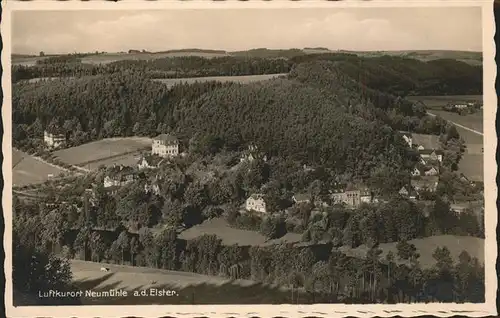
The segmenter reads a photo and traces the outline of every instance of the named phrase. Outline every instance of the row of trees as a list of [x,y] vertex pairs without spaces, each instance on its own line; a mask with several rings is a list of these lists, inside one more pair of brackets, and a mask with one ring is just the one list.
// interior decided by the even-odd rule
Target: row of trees
[[[206,235],[190,241],[179,240],[173,227],[155,231],[143,227],[136,235],[122,230],[113,233],[93,230],[86,226],[80,229],[73,240],[66,239],[61,253],[67,258],[78,256],[89,260],[110,262],[192,272],[210,275],[218,275],[235,279],[243,278],[268,283],[274,283],[291,288],[293,298],[293,290],[301,289],[316,294],[312,301],[319,302],[369,303],[378,302],[394,303],[422,301],[461,302],[484,302],[484,268],[479,261],[463,251],[455,265],[449,250],[445,247],[436,249],[433,256],[437,263],[433,266],[423,268],[418,262],[419,256],[414,246],[404,241],[398,242],[396,255],[391,252],[382,257],[382,251],[376,247],[369,249],[365,258],[356,258],[348,257],[329,244],[299,247],[284,244],[265,247],[231,246],[224,246],[215,235]],[[43,275],[44,279],[37,284],[56,281],[65,285],[70,277],[67,265],[57,258],[50,258],[67,272],[55,271],[50,279]],[[27,265],[22,263],[23,257],[17,252],[14,256],[15,274],[20,272]],[[34,240],[25,232],[19,232],[15,238],[26,245]],[[34,280],[31,274],[23,278],[18,274],[14,282],[16,287],[23,280]],[[16,231],[26,225],[16,217],[15,222]],[[43,250],[44,246],[37,245],[29,248]]]

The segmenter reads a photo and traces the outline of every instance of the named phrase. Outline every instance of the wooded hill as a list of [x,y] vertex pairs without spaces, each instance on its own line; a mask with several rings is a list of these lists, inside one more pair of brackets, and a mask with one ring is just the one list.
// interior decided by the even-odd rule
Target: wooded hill
[[482,67],[472,65],[452,59],[440,59],[424,62],[416,59],[394,56],[361,57],[355,54],[341,53],[335,53],[276,55],[254,55],[246,51],[236,56],[229,56],[210,58],[191,56],[170,57],[147,60],[128,60],[118,61],[107,64],[87,64],[81,63],[81,56],[76,54],[72,55],[47,58],[33,66],[13,66],[12,76],[13,82],[25,79],[45,77],[58,77],[98,75],[115,73],[128,69],[140,70],[155,78],[172,78],[216,76],[257,75],[289,72],[296,65],[304,62],[321,60],[336,61],[343,61],[342,70],[357,80],[361,81],[369,87],[398,95],[445,95],[474,94],[478,95],[482,93]]

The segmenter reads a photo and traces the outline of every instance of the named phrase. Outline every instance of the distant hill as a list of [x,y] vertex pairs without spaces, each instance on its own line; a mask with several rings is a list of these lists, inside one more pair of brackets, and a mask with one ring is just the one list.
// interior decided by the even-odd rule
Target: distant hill
[[[93,53],[87,54],[87,59],[82,62],[87,63],[108,63],[120,60],[155,59],[159,58],[183,56],[196,56],[207,57],[230,56],[252,57],[263,58],[292,58],[312,54],[337,53],[349,53],[364,57],[379,57],[385,55],[416,59],[422,61],[428,61],[440,59],[451,59],[458,60],[473,65],[482,65],[482,52],[456,51],[435,50],[399,51],[360,51],[332,50],[322,47],[307,47],[302,49],[297,48],[287,49],[276,49],[260,48],[241,51],[235,51],[231,52],[223,50],[201,49],[194,48],[170,50],[154,52],[143,52],[139,51],[130,53],[122,53],[118,52],[114,53],[98,54]],[[12,54],[12,60],[13,64],[24,64],[29,65],[42,58],[35,55],[19,54]],[[58,54],[53,54],[50,56],[58,56]]]

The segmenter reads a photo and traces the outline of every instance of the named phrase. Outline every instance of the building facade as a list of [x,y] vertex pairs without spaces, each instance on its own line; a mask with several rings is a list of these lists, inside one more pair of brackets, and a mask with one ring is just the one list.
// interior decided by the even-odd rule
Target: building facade
[[157,155],[164,158],[177,156],[179,153],[179,143],[176,137],[166,134],[161,134],[153,139],[152,146],[152,154]]
[[253,194],[253,195],[249,197],[246,201],[245,205],[245,209],[248,211],[254,211],[262,213],[267,213],[266,203],[262,194]]
[[44,141],[46,145],[50,148],[58,148],[62,146],[66,141],[66,137],[64,134],[60,133],[58,134],[54,133],[54,134],[47,131],[44,131]]

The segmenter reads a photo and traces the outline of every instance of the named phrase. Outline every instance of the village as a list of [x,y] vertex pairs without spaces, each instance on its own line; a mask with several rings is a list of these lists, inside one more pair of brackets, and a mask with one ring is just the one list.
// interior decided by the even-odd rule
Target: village
[[[419,156],[419,161],[413,170],[408,181],[395,195],[430,207],[434,203],[431,199],[438,188],[444,153],[440,146],[439,136],[413,133],[406,131],[399,131],[399,135],[403,138],[409,148],[416,150]],[[160,134],[152,139],[150,151],[141,152],[139,160],[133,165],[114,164],[105,168],[105,174],[102,184],[107,193],[115,196],[120,188],[128,185],[141,178],[141,172],[158,170],[162,165],[172,164],[172,158],[187,156],[178,139],[170,134]],[[295,193],[291,198],[295,206],[304,205],[309,205],[313,207],[311,213],[313,215],[318,214],[322,208],[338,205],[354,210],[365,204],[387,203],[388,199],[380,196],[378,189],[370,188],[364,184],[344,182],[346,183],[337,183],[325,193],[317,194],[305,193]],[[251,193],[240,207],[240,213],[248,213],[258,216],[289,215],[289,209],[278,211],[271,210],[266,202],[264,193]],[[472,211],[480,217],[484,212],[484,206],[481,201],[464,200],[450,202],[450,207],[455,213],[459,214],[465,211]],[[58,130],[44,132],[44,142],[48,150],[53,151],[65,146],[66,136]],[[239,162],[234,168],[244,162],[251,162],[257,159],[267,161],[266,155],[260,152],[256,146],[251,145],[241,153]],[[145,193],[151,193],[158,196],[161,194],[161,180],[163,176],[156,174],[155,178],[141,182]],[[460,174],[460,180],[472,187],[482,188],[482,182],[475,180],[470,180],[465,174]],[[94,189],[90,188],[86,190],[89,198],[95,197]],[[303,169],[312,169],[305,165]],[[428,214],[428,209],[424,209]]]

